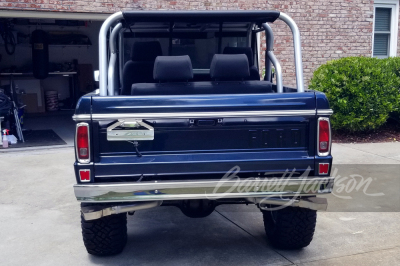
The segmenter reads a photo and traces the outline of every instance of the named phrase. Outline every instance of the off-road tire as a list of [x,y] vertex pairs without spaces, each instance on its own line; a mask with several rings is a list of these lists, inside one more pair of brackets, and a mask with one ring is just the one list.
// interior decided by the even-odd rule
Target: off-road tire
[[81,222],[83,241],[88,253],[93,255],[102,256],[114,255],[121,252],[125,246],[127,241],[127,220],[126,213],[122,214],[119,214],[107,216],[99,219],[86,221],[81,214]]
[[307,246],[311,243],[315,231],[317,214],[316,211],[304,208],[286,207],[282,209],[273,211],[262,210],[265,230],[270,243],[276,248],[283,249],[300,249]]

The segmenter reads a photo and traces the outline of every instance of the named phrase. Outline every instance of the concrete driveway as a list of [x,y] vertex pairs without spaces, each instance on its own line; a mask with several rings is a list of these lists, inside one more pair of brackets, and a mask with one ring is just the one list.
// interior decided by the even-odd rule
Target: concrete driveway
[[[319,212],[316,232],[311,246],[299,251],[275,250],[269,245],[264,232],[261,213],[253,206],[219,206],[214,214],[202,219],[191,219],[186,217],[175,207],[165,207],[136,212],[134,216],[128,216],[128,243],[122,254],[104,258],[88,255],[81,240],[79,206],[74,197],[72,186],[74,182],[73,167],[74,156],[72,147],[32,151],[18,151],[0,153],[0,265],[322,265],[400,265],[400,215],[398,197],[390,202],[390,206],[381,200],[374,202],[373,209],[364,209],[363,201],[349,204],[336,197],[329,197],[330,205],[330,212]],[[399,182],[400,178],[400,143],[374,144],[333,144],[334,164],[355,164],[359,165],[359,171],[372,172],[365,166],[374,165],[385,170],[387,178],[375,182],[375,190],[391,188],[387,192],[394,197],[400,190]]]

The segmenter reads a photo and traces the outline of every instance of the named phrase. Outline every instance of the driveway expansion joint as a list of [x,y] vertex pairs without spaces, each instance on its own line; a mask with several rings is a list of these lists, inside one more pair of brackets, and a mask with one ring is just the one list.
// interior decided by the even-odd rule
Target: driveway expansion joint
[[[251,237],[255,238],[256,241],[259,242],[257,238],[258,237],[256,237],[248,231],[224,215],[220,212],[216,210],[214,211],[216,212],[222,216],[224,218],[242,230],[246,233],[250,235]],[[274,251],[289,262],[292,263],[287,265],[295,265],[295,263],[293,262],[285,256],[275,249],[272,248],[273,252]],[[264,246],[268,247],[270,247],[264,244],[266,243],[262,243]]]
[[362,150],[352,147],[343,145],[343,143],[336,143],[336,144],[341,146],[344,147],[348,148],[362,152],[373,155],[377,156],[382,158],[389,159],[397,161],[400,161],[400,159],[398,159],[391,157],[384,156],[370,152],[369,152]]

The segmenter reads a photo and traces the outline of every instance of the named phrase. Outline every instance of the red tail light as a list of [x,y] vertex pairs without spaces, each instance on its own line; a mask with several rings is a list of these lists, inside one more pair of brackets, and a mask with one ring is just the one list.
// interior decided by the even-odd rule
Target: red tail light
[[329,171],[329,163],[319,163],[319,175],[327,175]]
[[329,154],[331,141],[331,136],[329,119],[327,118],[319,118],[318,121],[318,155],[321,156],[326,156]]
[[78,159],[79,162],[84,163],[88,163],[90,160],[89,139],[89,127],[87,123],[79,123],[78,125],[77,123],[76,136],[76,155]]
[[80,181],[83,182],[90,182],[90,169],[81,169],[80,171],[79,169],[79,173]]

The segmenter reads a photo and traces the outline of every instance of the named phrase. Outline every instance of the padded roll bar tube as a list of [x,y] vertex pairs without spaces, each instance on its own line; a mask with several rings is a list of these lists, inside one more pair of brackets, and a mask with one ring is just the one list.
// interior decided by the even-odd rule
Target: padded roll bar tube
[[270,61],[271,61],[275,68],[276,76],[276,80],[277,92],[279,93],[283,93],[283,88],[282,75],[282,71],[281,66],[279,62],[272,51],[267,51],[267,55]]
[[125,29],[123,28],[122,28],[119,33],[118,40],[119,49],[119,53],[118,57],[119,61],[118,67],[119,71],[120,84],[122,87],[123,81],[123,66],[124,60],[123,56],[124,46],[124,39],[123,37]]
[[117,12],[106,19],[102,25],[99,34],[99,86],[100,96],[107,96],[107,81],[108,77],[107,72],[108,67],[107,46],[107,34],[109,30],[109,29],[114,23],[123,18],[122,13],[123,12]]
[[108,68],[108,95],[116,95],[116,89],[118,82],[118,81],[117,77],[119,68],[117,67],[116,66],[118,55],[117,43],[117,39],[122,28],[122,23],[118,23],[113,29],[110,36],[109,45],[111,53],[110,58],[110,60]]
[[265,78],[264,80],[272,82],[271,73],[271,62],[268,56],[268,52],[271,51],[273,51],[274,37],[273,32],[271,28],[267,23],[263,23],[262,26],[264,28],[266,35],[267,42],[267,46],[265,60]]
[[289,26],[291,30],[293,35],[294,51],[295,62],[296,78],[297,92],[305,92],[304,85],[303,69],[302,60],[301,43],[300,32],[297,25],[292,18],[291,18],[286,14],[281,12],[279,18],[279,19],[283,21]]

